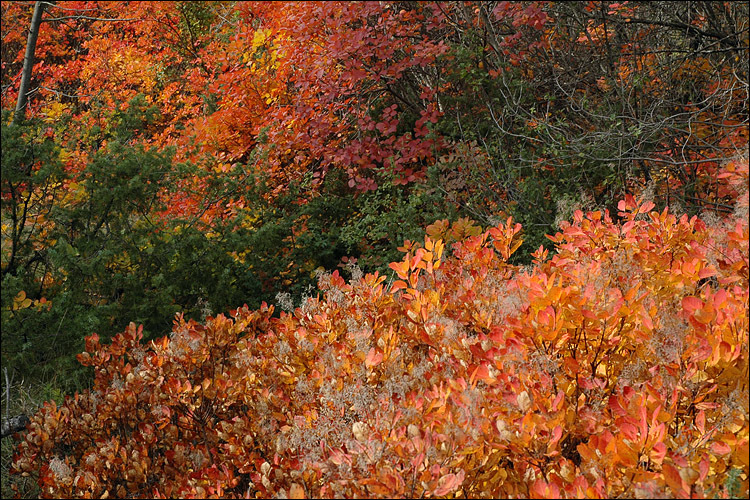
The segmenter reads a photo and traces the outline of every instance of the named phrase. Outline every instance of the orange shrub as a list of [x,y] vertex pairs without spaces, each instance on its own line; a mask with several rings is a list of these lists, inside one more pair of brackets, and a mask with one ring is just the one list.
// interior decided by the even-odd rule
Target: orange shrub
[[[534,265],[524,269],[507,263],[520,241],[520,225],[510,220],[479,234],[463,236],[445,257],[443,241],[425,237],[424,245],[406,242],[404,260],[390,264],[396,275],[391,283],[375,273],[346,282],[337,272],[319,276],[320,294],[293,312],[274,319],[270,305],[253,312],[244,307],[199,324],[178,318],[170,335],[144,346],[134,324],[104,347],[93,334],[79,360],[97,371],[94,390],[68,398],[60,408],[49,403],[33,418],[12,465],[15,473],[37,475],[45,497],[406,497],[706,497],[748,494],[748,223],[745,217],[710,228],[701,219],[651,211],[654,205],[627,198],[619,203],[621,222],[615,224],[606,212],[578,213],[553,238],[557,250],[551,257],[540,247]],[[728,475],[739,479],[739,491],[727,488]]]

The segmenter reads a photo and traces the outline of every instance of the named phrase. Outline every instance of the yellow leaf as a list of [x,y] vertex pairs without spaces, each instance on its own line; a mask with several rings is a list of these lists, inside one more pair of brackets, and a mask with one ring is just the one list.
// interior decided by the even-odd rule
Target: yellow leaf
[[31,299],[27,298],[25,293],[22,289],[14,299],[13,304],[13,310],[17,310],[24,309],[30,307],[31,303],[32,303]]

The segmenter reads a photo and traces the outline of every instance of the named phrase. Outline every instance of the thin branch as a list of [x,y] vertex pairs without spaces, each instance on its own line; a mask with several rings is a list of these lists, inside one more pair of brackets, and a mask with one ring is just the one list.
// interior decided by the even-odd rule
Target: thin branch
[[42,22],[47,22],[68,20],[72,19],[79,20],[83,20],[102,21],[109,22],[132,21],[141,21],[141,18],[99,18],[81,15],[77,15],[73,16],[66,16],[54,18],[48,18],[43,20]]
[[57,4],[53,2],[42,1],[41,3],[46,5],[48,7],[53,7],[61,10],[81,12],[88,12],[100,10],[99,8],[82,8],[64,7]]

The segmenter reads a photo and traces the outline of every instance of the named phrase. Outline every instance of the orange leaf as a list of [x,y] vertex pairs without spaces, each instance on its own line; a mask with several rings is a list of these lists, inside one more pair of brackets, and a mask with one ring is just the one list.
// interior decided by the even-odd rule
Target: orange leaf
[[574,376],[578,374],[581,368],[579,362],[575,358],[567,357],[563,360],[563,365],[571,376]]
[[670,488],[676,493],[678,497],[687,497],[688,495],[687,485],[685,484],[676,467],[670,464],[663,464],[662,471],[665,481]]
[[647,202],[646,202],[642,205],[641,206],[639,210],[640,213],[646,213],[652,210],[655,206],[654,202],[649,201]]
[[293,483],[290,488],[289,493],[289,499],[305,499],[306,497],[304,489],[297,483]]
[[667,452],[667,446],[662,442],[657,442],[653,447],[649,454],[650,459],[656,463],[661,464]]
[[723,441],[717,441],[712,443],[710,448],[714,454],[719,455],[725,455],[731,453],[731,447]]
[[389,264],[389,267],[394,270],[397,274],[399,278],[404,279],[408,278],[409,265],[409,261],[406,260],[401,262],[393,262]]
[[489,377],[489,372],[487,366],[483,364],[479,364],[473,371],[470,377],[469,383],[474,387],[476,380],[486,381]]
[[708,474],[710,470],[710,463],[708,459],[707,458],[703,458],[699,464],[699,470],[700,474],[699,477],[700,481],[704,481]]
[[707,324],[713,321],[716,317],[716,312],[711,304],[706,304],[702,309],[696,310],[694,314],[694,318],[698,321],[703,324]]
[[402,280],[396,280],[393,284],[391,289],[391,293],[394,293],[399,290],[408,288],[407,287],[407,283]]
[[682,303],[683,309],[688,312],[691,313],[703,307],[703,301],[696,297],[692,296],[687,296],[683,298]]
[[561,438],[563,433],[563,428],[558,424],[553,430],[551,434],[551,438],[550,439],[547,446],[547,454],[549,454],[555,450],[557,444]]
[[705,421],[706,419],[704,410],[700,410],[697,415],[695,419],[695,424],[697,428],[700,432],[701,434],[705,434]]
[[365,363],[367,367],[372,367],[378,365],[383,359],[383,353],[379,352],[373,347],[369,351],[365,359]]
[[736,455],[742,464],[747,468],[750,464],[750,453],[749,455],[750,447],[750,440],[746,439],[739,443],[736,448]]
[[464,472],[462,471],[457,474],[448,474],[441,477],[438,482],[438,488],[432,492],[433,496],[443,496],[455,490],[462,484],[464,477]]
[[617,455],[620,461],[625,467],[632,468],[636,467],[638,464],[638,453],[634,450],[627,444],[620,439],[615,440],[616,451]]

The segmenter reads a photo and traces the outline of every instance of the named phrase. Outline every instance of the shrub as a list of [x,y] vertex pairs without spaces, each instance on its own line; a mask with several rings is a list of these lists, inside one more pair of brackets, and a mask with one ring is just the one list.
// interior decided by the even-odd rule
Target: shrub
[[[177,318],[170,335],[143,345],[140,328],[132,324],[106,347],[92,334],[78,360],[96,370],[94,389],[68,398],[59,408],[51,402],[33,417],[13,463],[13,472],[37,477],[45,497],[362,497],[592,497],[723,496],[748,493],[748,219],[711,227],[698,218],[651,211],[653,204],[628,197],[619,203],[620,222],[613,222],[608,212],[576,212],[554,237],[555,253],[539,248],[532,266],[523,268],[507,262],[520,243],[520,225],[510,219],[476,235],[464,234],[446,258],[443,240],[426,236],[423,244],[405,242],[403,261],[391,263],[393,279],[374,273],[345,282],[337,273],[319,275],[319,294],[292,312],[272,317],[273,307],[240,308],[198,323]],[[430,233],[461,234],[444,225],[435,225]]]

